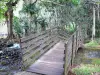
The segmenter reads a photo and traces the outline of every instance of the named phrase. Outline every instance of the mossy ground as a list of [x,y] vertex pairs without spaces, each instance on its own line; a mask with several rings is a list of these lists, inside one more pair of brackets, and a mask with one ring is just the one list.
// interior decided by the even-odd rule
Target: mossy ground
[[[78,64],[78,66],[72,69],[72,72],[76,74],[77,75],[92,75],[92,73],[96,72],[100,72],[100,58],[89,58],[85,57],[84,52],[85,54],[84,50],[86,50],[86,52],[88,52],[92,51],[90,52],[95,51],[99,51],[100,49],[100,45],[97,41],[93,41],[85,44],[85,49],[79,53],[77,54],[75,59],[76,59],[74,64]],[[77,60],[78,60],[78,61],[77,62]]]
[[72,70],[76,75],[90,75],[94,72],[100,72],[100,66],[98,65],[86,64],[81,64],[81,65],[77,67]]
[[100,58],[92,58],[92,64],[96,65],[100,65]]
[[85,44],[84,43],[84,48],[88,50],[100,50],[100,42],[97,40],[93,40],[95,41],[91,41]]
[[[82,58],[84,59],[80,65],[79,66],[72,69],[72,72],[76,74],[77,75],[90,75],[94,72],[100,72],[100,59],[98,58],[86,59],[88,58]],[[88,65],[86,62],[88,59],[90,62]]]

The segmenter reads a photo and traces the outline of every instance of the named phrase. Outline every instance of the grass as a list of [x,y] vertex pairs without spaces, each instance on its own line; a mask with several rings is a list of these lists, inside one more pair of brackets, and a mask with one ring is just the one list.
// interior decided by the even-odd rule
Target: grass
[[95,51],[100,50],[100,46],[98,47],[86,47],[83,49],[90,50],[94,50]]
[[100,72],[100,66],[96,65],[88,64],[81,64],[80,66],[73,69],[71,70],[77,75],[90,75],[94,72]]
[[[94,72],[100,72],[100,58],[86,58],[86,57],[84,57],[84,56],[82,57],[82,63],[84,63],[84,64],[81,64],[78,66],[72,69],[72,72],[75,73],[76,75],[92,75],[92,73],[94,73]],[[86,48],[86,50],[96,50],[97,51],[97,50],[100,50],[100,44],[99,41],[95,40],[94,41],[91,41],[85,44],[85,48]],[[89,61],[89,63],[87,63]],[[87,60],[89,60],[87,61]]]
[[98,58],[92,58],[92,64],[100,65],[100,59]]
[[83,58],[83,61],[81,61],[85,64],[87,63],[84,61],[89,60],[90,62],[90,64],[96,65],[100,65],[100,58]]
[[91,42],[87,43],[84,45],[85,49],[90,50],[100,50],[100,45],[97,41],[93,40],[95,41],[89,41]]
[[94,40],[95,41],[90,41],[90,42],[85,44],[86,47],[96,47],[100,44],[98,42]]

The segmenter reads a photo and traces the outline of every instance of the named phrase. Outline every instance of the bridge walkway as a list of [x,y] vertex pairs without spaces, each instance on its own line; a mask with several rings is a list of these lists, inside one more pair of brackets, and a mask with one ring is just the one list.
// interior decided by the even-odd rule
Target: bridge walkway
[[46,53],[39,59],[27,69],[28,72],[39,73],[37,74],[48,75],[63,75],[64,69],[63,67],[64,63],[64,59],[63,61],[64,57],[64,49],[65,51],[64,47],[64,43],[61,41],[58,43]]
[[[66,32],[64,30],[64,34],[62,31],[63,31],[62,29],[54,28],[52,29],[45,31],[47,32],[43,32],[40,34],[35,34],[37,35],[33,34],[31,35],[21,39],[21,47],[23,55],[23,62],[25,63],[23,63],[25,67],[28,65],[32,65],[27,67],[29,67],[26,71],[26,72],[22,73],[22,74],[23,75],[27,75],[29,74],[24,74],[27,72],[32,74],[29,75],[69,75],[68,74],[68,72],[73,63],[73,61],[75,57],[76,51],[77,53],[78,48],[82,47],[83,42],[84,40],[82,36],[82,33],[81,28],[77,28],[77,29],[70,37],[64,37],[67,39],[62,39],[66,41],[62,41],[61,37],[60,39],[59,38],[60,35],[62,37]],[[39,59],[36,58],[40,57],[39,58]],[[35,61],[34,63],[32,62]],[[17,75],[21,75],[21,74],[20,74]],[[62,33],[63,35],[61,35]],[[67,36],[67,34],[65,35]],[[34,55],[34,59],[33,57]]]

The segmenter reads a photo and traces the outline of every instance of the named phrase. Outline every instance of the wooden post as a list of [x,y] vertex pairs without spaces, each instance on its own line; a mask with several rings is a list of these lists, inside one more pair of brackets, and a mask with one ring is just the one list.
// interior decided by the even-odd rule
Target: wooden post
[[74,49],[75,51],[74,46],[74,34],[72,37],[72,50],[71,61],[71,67],[73,65],[74,55]]
[[67,54],[67,50],[68,52],[67,48],[67,44],[65,42],[65,58],[64,69],[64,75],[67,75],[68,73],[68,65],[67,67],[68,63],[67,65],[68,61],[67,58],[66,60]]

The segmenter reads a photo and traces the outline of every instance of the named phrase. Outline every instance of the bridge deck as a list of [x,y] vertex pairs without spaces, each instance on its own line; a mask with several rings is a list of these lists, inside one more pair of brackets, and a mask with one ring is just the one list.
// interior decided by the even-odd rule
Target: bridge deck
[[64,61],[63,62],[64,54],[64,43],[62,42],[57,43],[52,49],[51,49],[46,53],[32,65],[29,67],[27,71],[30,72],[42,74],[47,75],[63,75],[63,71],[64,71],[63,67]]

